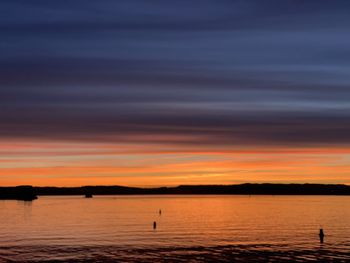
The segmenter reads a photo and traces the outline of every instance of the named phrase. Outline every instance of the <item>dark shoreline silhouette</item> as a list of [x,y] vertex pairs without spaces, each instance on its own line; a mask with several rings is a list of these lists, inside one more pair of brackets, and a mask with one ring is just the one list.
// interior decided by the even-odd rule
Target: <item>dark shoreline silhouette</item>
[[0,200],[6,199],[10,200],[14,200],[31,201],[37,199],[36,191],[38,190],[31,186],[17,186],[15,187],[0,187]]
[[350,186],[338,184],[271,184],[267,183],[263,184],[255,184],[245,183],[247,184],[233,185],[182,185],[174,187],[145,188],[118,186],[93,186],[71,187],[34,187],[28,186],[6,187],[0,187],[0,199],[35,200],[37,195],[80,195],[85,196],[87,192],[92,195],[169,195],[167,194],[184,195],[192,194],[199,195],[209,195],[213,194],[218,195],[222,194],[225,195],[350,195]]

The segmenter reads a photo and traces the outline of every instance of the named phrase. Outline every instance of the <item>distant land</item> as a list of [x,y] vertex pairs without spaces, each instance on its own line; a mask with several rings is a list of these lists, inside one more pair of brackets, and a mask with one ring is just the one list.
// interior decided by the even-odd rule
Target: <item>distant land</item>
[[0,187],[0,199],[35,200],[37,196],[60,195],[80,195],[84,196],[103,195],[168,195],[172,194],[179,195],[186,195],[190,194],[199,195],[282,195],[350,195],[350,186],[339,184],[271,184],[267,183],[261,184],[253,184],[248,183],[236,185],[182,185],[174,187],[145,188],[118,186],[93,186],[71,187],[36,187],[28,186],[6,187]]
[[0,187],[0,200],[8,199],[9,200],[16,200],[31,201],[37,199],[37,194],[36,196],[35,189],[31,186],[18,186],[14,187]]

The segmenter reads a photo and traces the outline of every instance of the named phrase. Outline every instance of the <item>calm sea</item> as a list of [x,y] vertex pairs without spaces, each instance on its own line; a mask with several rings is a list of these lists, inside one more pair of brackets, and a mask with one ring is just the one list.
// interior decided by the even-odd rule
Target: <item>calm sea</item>
[[[350,262],[350,197],[342,196],[189,196],[96,196],[90,200],[79,196],[41,197],[33,202],[13,201],[0,201],[0,262],[285,262]],[[325,232],[325,244],[319,244],[318,231],[321,226]],[[157,221],[157,230],[153,229],[153,221]]]

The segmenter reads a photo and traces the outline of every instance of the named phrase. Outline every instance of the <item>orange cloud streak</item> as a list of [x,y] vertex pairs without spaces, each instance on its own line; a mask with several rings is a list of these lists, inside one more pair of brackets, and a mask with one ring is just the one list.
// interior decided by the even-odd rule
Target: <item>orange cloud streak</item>
[[16,185],[21,184],[66,186],[99,184],[100,185],[110,184],[145,186],[173,185],[182,184],[226,184],[248,182],[308,182],[345,183],[349,182],[350,172],[350,148],[288,148],[222,149],[203,147],[203,148],[184,146],[182,151],[180,146],[147,145],[123,144],[119,145],[88,143],[56,143],[42,141],[38,142],[5,142],[0,145],[0,185]]

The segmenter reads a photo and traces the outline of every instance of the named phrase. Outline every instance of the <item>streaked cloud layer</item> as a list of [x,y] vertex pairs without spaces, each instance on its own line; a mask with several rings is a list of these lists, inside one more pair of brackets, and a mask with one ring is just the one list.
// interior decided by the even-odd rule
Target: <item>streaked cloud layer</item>
[[[0,155],[0,183],[68,184],[115,183],[138,185],[151,185],[183,183],[229,183],[249,181],[290,181],[349,182],[350,106],[350,45],[348,1],[252,1],[133,1],[33,1],[5,0],[0,3],[2,14],[0,18],[0,140],[3,145]],[[269,162],[269,168],[260,173],[261,163]],[[28,146],[36,150],[22,154]],[[156,163],[150,166],[148,162],[150,158]],[[46,147],[52,149],[47,157]]]

